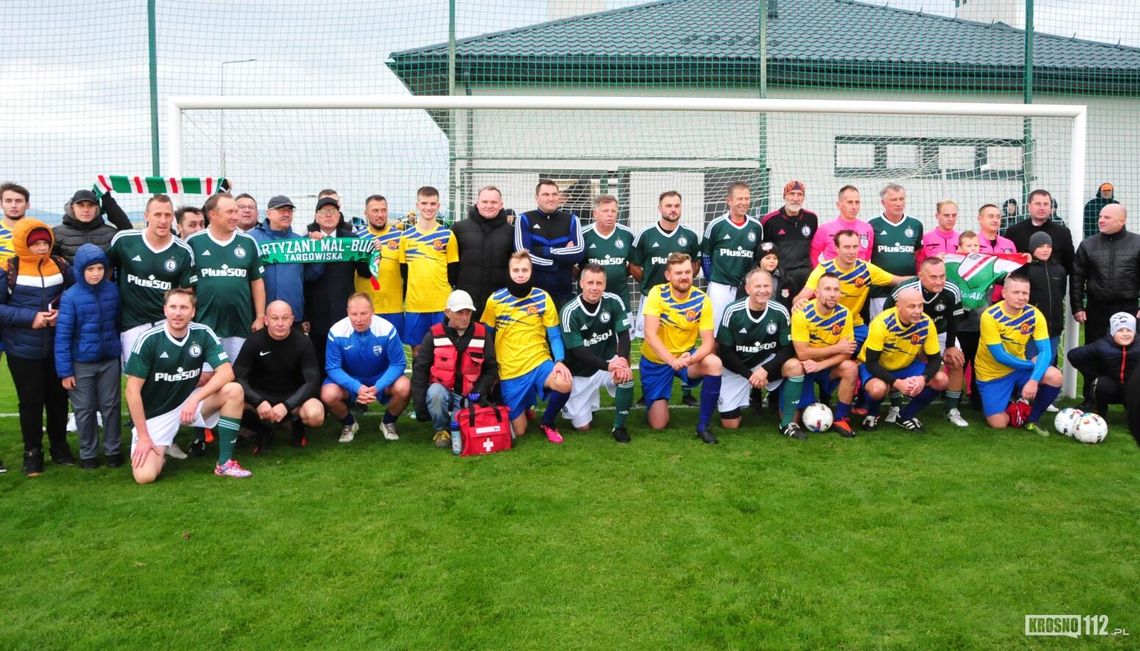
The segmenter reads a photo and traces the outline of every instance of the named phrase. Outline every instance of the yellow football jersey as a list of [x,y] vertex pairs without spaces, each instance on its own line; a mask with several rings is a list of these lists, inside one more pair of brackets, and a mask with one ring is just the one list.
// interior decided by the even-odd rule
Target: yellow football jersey
[[397,224],[389,223],[383,231],[379,231],[370,226],[360,237],[374,240],[380,255],[379,274],[377,278],[379,289],[374,288],[370,278],[355,277],[355,291],[368,294],[372,300],[375,314],[390,314],[403,312],[403,281],[400,270],[400,242],[402,235],[402,228]]
[[831,313],[822,316],[817,309],[817,303],[813,300],[807,304],[800,310],[795,311],[792,316],[791,327],[791,338],[793,342],[807,343],[811,348],[821,348],[833,345],[844,339],[854,340],[853,326],[849,311],[842,305],[837,305]]
[[452,232],[441,224],[427,232],[421,231],[418,224],[405,230],[400,240],[399,263],[408,265],[408,278],[405,311],[411,313],[443,312],[446,302],[451,290],[447,274],[447,265],[458,261],[457,243]]
[[480,321],[494,330],[495,353],[499,367],[500,379],[510,379],[524,375],[552,357],[547,337],[547,328],[559,325],[558,312],[550,296],[541,289],[533,288],[526,298],[517,298],[504,288],[495,292],[489,297]]
[[985,309],[980,320],[980,335],[978,351],[975,360],[975,372],[978,380],[987,381],[1000,378],[1011,373],[1013,369],[997,361],[987,347],[992,344],[1000,344],[1011,356],[1021,359],[1029,359],[1026,353],[1030,340],[1049,339],[1046,321],[1042,314],[1036,307],[1029,305],[1018,313],[1012,315],[1008,310],[1004,300]]
[[839,276],[841,295],[838,302],[848,309],[854,321],[853,326],[859,326],[865,324],[860,313],[869,295],[871,286],[890,286],[894,276],[873,264],[859,259],[851,269],[844,271],[838,267],[835,259],[822,262],[811,272],[805,286],[816,291],[819,279],[825,271]]
[[14,255],[14,250],[12,240],[12,231],[0,221],[0,264],[5,269],[7,268],[6,264],[8,259]]
[[[674,297],[669,283],[663,283],[652,288],[645,299],[644,316],[657,316],[661,319],[658,334],[668,351],[673,355],[679,355],[694,349],[700,332],[705,331],[711,332],[714,328],[714,318],[711,302],[705,292],[692,286],[687,296],[679,300]],[[664,363],[644,341],[641,348],[642,356],[650,361],[660,364]]]
[[941,352],[934,323],[930,317],[923,313],[921,321],[905,326],[899,320],[896,308],[891,308],[878,314],[871,322],[868,329],[868,336],[863,348],[859,354],[859,361],[866,363],[866,349],[881,351],[879,362],[884,369],[892,371],[903,369],[913,363],[922,351],[928,358],[938,356]]

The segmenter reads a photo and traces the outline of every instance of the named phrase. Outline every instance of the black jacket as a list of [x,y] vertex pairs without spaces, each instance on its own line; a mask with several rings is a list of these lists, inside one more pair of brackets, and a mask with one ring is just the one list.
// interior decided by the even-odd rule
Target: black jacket
[[1105,199],[1101,198],[1098,191],[1096,196],[1085,204],[1083,216],[1083,237],[1087,238],[1099,233],[1099,215],[1102,208],[1108,205],[1119,203],[1114,199]]
[[475,306],[474,320],[479,319],[489,295],[500,288],[507,286],[509,277],[508,270],[510,256],[514,250],[514,231],[505,211],[501,210],[497,216],[491,219],[482,217],[474,206],[469,209],[467,218],[456,223],[452,228],[457,241],[459,260],[455,289],[467,291],[471,296]]
[[1073,269],[1070,279],[1070,303],[1073,313],[1085,310],[1087,301],[1110,304],[1115,303],[1135,302],[1140,293],[1140,235],[1122,230],[1112,236],[1099,233],[1083,241],[1076,252]]
[[[426,399],[428,389],[431,383],[430,370],[434,360],[434,337],[430,329],[425,335],[413,363],[413,369],[411,381],[411,396],[418,420],[425,421],[430,420]],[[481,373],[473,388],[473,392],[480,394],[482,400],[490,400],[491,392],[498,377],[498,365],[495,353],[494,334],[489,328],[486,333],[484,348],[484,359],[481,369]],[[444,323],[444,333],[455,345],[457,354],[460,360],[473,335],[475,323],[474,319],[461,338],[448,324]],[[456,388],[461,387],[461,380],[457,380]]]
[[1033,253],[1029,249],[1030,239],[1035,232],[1046,232],[1052,239],[1053,257],[1062,264],[1068,274],[1073,272],[1074,247],[1071,233],[1067,227],[1051,219],[1047,221],[1039,227],[1033,224],[1032,218],[1028,217],[1008,228],[1004,235],[1013,242],[1018,252]]
[[1038,308],[1046,318],[1048,332],[1050,337],[1060,336],[1065,322],[1064,300],[1068,287],[1068,275],[1054,256],[1047,261],[1043,262],[1036,259],[1019,270],[1028,276],[1030,283],[1030,292],[1029,303]]
[[1121,347],[1114,342],[1110,334],[1102,338],[1083,346],[1071,349],[1068,353],[1068,360],[1079,372],[1088,377],[1110,376],[1118,380],[1123,385],[1132,377],[1137,366],[1140,362],[1140,338],[1136,338],[1128,348]]
[[[321,346],[314,341],[319,353],[323,350],[323,337],[330,326],[346,316],[346,299],[355,292],[355,278],[357,274],[366,277],[370,276],[367,261],[326,263],[322,274],[314,280],[305,280],[304,285],[304,293],[305,319],[311,323],[312,332],[318,333],[322,338]],[[334,236],[340,238],[355,237],[352,227],[342,219],[336,229]],[[308,226],[308,233],[320,230],[315,222]],[[323,363],[323,359],[317,360]]]
[[[53,227],[55,244],[53,253],[62,257],[70,263],[74,261],[74,257],[79,247],[86,243],[93,243],[105,252],[108,250],[112,238],[121,230],[131,230],[133,226],[126,214],[118,205],[110,193],[103,194],[101,212],[90,222],[85,223],[78,220],[74,215],[71,202],[67,202],[64,207],[64,216],[60,225]],[[111,223],[110,225],[103,219],[104,214]]]

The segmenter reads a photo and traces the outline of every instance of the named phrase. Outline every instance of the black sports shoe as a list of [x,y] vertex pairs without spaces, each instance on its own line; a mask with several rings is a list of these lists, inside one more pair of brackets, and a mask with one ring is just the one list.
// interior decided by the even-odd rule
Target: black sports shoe
[[90,458],[88,459],[81,459],[79,463],[79,467],[84,470],[93,470],[97,469],[100,465],[98,458]]
[[30,477],[34,477],[42,475],[44,468],[44,459],[42,449],[36,449],[25,451],[23,463],[23,471],[26,476]]
[[124,460],[122,453],[114,453],[112,454],[105,455],[105,463],[108,468],[117,468],[123,466]]
[[837,432],[841,436],[845,438],[853,438],[857,435],[852,428],[847,418],[842,418],[844,419],[835,420],[832,425],[831,429]]
[[206,455],[206,443],[203,437],[197,437],[192,441],[187,449],[187,452],[190,457],[198,457]]
[[905,419],[900,418],[896,421],[896,425],[910,431],[917,433],[924,433],[925,431],[924,427],[917,417],[913,417]]
[[1096,406],[1093,402],[1084,401],[1076,408],[1087,413],[1094,413],[1096,410]]
[[295,448],[307,447],[307,439],[304,425],[300,420],[296,420],[291,423],[292,432],[290,445]]
[[2,460],[0,460],[0,474],[3,474],[7,472],[7,468],[4,464]]
[[615,441],[624,444],[631,442],[631,438],[625,426],[620,427],[615,427],[612,431],[612,435]]
[[863,419],[861,428],[865,431],[874,431],[878,429],[880,421],[880,416],[867,414]]
[[800,440],[806,440],[808,437],[806,432],[797,423],[793,422],[786,426],[781,428],[780,429],[780,433],[785,436]]
[[681,400],[682,404],[689,407],[697,407],[699,403],[697,399],[690,393],[684,393]]
[[51,456],[53,464],[59,465],[72,466],[76,465],[76,460],[69,448],[65,447],[57,451],[52,451]]
[[717,438],[710,432],[712,431],[705,429],[707,430],[697,430],[696,435],[699,438],[706,444],[718,444],[719,442]]

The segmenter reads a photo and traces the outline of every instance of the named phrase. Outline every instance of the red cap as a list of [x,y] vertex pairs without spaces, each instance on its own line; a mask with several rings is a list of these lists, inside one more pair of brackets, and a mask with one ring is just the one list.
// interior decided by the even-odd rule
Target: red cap
[[46,228],[34,228],[28,235],[26,241],[29,247],[38,242],[46,242],[50,244],[52,243],[52,236],[50,231]]
[[802,192],[806,192],[805,186],[803,182],[798,180],[792,180],[787,183],[784,187],[783,192],[785,195],[790,192],[794,190],[798,190]]

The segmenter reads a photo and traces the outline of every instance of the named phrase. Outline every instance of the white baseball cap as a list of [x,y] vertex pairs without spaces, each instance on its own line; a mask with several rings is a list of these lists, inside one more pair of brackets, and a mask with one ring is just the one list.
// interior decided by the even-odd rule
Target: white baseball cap
[[446,306],[447,310],[454,312],[465,310],[475,311],[475,307],[472,299],[469,293],[463,290],[455,290],[449,295]]

